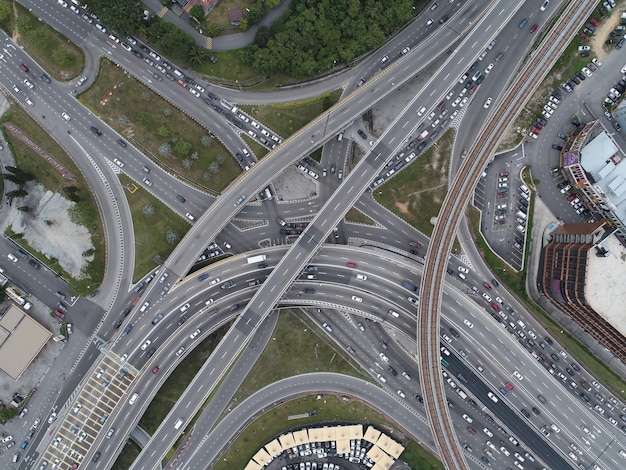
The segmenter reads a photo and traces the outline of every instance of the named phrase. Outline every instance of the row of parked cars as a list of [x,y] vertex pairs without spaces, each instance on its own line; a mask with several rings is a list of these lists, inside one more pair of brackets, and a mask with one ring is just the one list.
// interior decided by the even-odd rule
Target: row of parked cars
[[[593,72],[603,65],[597,58],[593,58],[590,62],[573,76],[561,85],[562,89],[567,92],[572,92],[575,87],[576,86],[581,84],[581,82],[592,76]],[[579,50],[582,48],[589,48],[589,46],[579,46]]]

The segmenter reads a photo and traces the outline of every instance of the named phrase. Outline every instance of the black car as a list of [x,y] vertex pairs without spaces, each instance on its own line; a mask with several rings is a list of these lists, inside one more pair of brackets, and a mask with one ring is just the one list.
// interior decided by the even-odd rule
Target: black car
[[51,83],[51,79],[50,78],[47,74],[44,73],[41,75],[41,79],[47,83]]
[[117,320],[113,325],[114,329],[118,329],[121,325],[122,324],[122,320]]
[[582,71],[577,71],[575,75],[582,81],[586,80],[587,77],[586,76]]
[[139,48],[146,53],[149,53],[150,52],[149,48],[142,44],[141,45],[140,43]]
[[395,377],[399,374],[397,372],[392,366],[388,366],[388,368],[387,368],[390,373]]
[[360,137],[365,140],[366,138],[367,140],[367,135],[363,130],[359,129],[358,130],[357,132]]
[[[621,49],[626,41],[626,38],[622,38],[616,45],[615,48],[617,49]],[[587,54],[588,56],[588,51]]]
[[520,410],[523,415],[527,418],[530,418],[531,416],[530,411],[529,413],[526,409],[522,409]]
[[96,452],[93,457],[92,460],[92,462],[96,463],[99,459],[101,455],[101,453],[100,452]]
[[122,312],[122,316],[126,317],[130,313],[131,309],[130,307],[126,307]]
[[442,24],[448,21],[449,17],[449,15],[445,15],[439,20],[439,24]]
[[188,319],[189,318],[185,315],[184,315],[182,316],[181,316],[178,322],[179,327],[180,326],[185,323]]
[[125,148],[127,145],[127,144],[124,140],[120,139],[118,139],[117,142],[121,147]]
[[219,114],[223,113],[223,108],[221,108],[221,107],[217,105],[213,105],[213,109]]
[[552,144],[552,148],[558,151],[562,151],[563,149],[563,147],[557,144]]
[[450,328],[449,331],[452,336],[456,338],[459,338],[460,336],[459,332],[454,328]]
[[37,262],[36,261],[31,259],[31,260],[28,261],[29,265],[36,269],[40,269],[41,267],[41,265]]
[[221,285],[221,289],[229,289],[235,286],[235,282],[231,280],[229,280]]
[[538,408],[534,407],[533,406],[532,411],[536,416],[540,415],[540,410]]
[[132,50],[132,54],[136,56],[137,58],[142,59],[143,59],[143,54],[140,52],[136,50]]
[[213,100],[217,100],[218,98],[218,96],[211,92],[208,92],[207,94],[209,98]]
[[581,82],[578,78],[577,76],[572,76],[570,80],[576,84],[577,85],[579,85]]
[[419,403],[423,403],[423,397],[419,394],[415,394],[414,397]]
[[92,125],[91,127],[90,125],[90,130],[98,136],[101,136],[102,134],[102,132],[96,127]]
[[567,140],[567,135],[562,132],[560,132],[559,134],[558,132],[558,137],[562,139],[563,140]]
[[553,344],[553,340],[548,336],[546,336],[545,339],[546,342],[551,345]]
[[232,313],[232,311],[237,311],[235,310],[239,309],[239,304],[234,304],[230,306],[229,309]]
[[305,294],[315,294],[315,289],[310,288],[307,288],[303,289],[303,291]]
[[589,57],[589,51],[582,51],[578,53],[580,58]]
[[546,126],[547,124],[547,120],[546,120],[542,118],[538,117],[537,119],[536,117],[536,122],[540,123],[542,126]]
[[156,352],[156,348],[152,347],[154,348],[150,348],[146,354],[148,358],[152,357],[155,353]]
[[186,202],[186,199],[181,195],[177,195],[176,198],[179,202],[184,203]]

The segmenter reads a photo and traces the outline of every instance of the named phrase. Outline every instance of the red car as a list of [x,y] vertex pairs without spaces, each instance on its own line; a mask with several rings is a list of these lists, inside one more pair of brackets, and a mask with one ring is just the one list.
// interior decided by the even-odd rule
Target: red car
[[411,241],[410,240],[409,245],[415,248],[420,248],[423,246],[419,243],[414,241]]
[[474,85],[469,89],[468,94],[471,95],[476,91],[477,87],[477,85]]
[[152,370],[152,373],[155,374],[159,371],[160,367],[159,366],[155,366]]
[[538,28],[538,24],[534,24],[530,30],[531,35],[534,31],[535,33]]
[[507,171],[501,171],[499,174],[500,177],[507,177],[509,176],[509,172]]
[[498,312],[502,311],[501,310],[498,304],[496,303],[491,303],[491,306],[494,311]]
[[593,26],[598,27],[600,26],[600,22],[599,24],[598,20],[594,19],[590,19],[590,22]]
[[487,282],[485,282],[487,281],[483,282],[483,285],[486,289],[491,290],[492,290],[492,286]]
[[357,268],[357,264],[353,262],[348,262],[346,265],[347,267],[355,269]]
[[476,430],[470,426],[467,426],[467,430],[470,434],[474,435],[476,434]]
[[536,135],[540,135],[541,131],[541,128],[536,127],[532,127],[530,131]]
[[506,382],[505,384],[506,388],[510,390],[511,391],[515,390],[514,389],[513,385],[509,382]]
[[576,198],[576,194],[574,193],[571,194],[567,196],[567,201],[571,201],[570,202]]
[[59,311],[60,310],[55,310],[54,312],[56,316],[62,319],[66,318],[65,317],[65,314]]
[[502,199],[508,197],[508,193],[497,193],[496,197],[498,198],[496,199]]

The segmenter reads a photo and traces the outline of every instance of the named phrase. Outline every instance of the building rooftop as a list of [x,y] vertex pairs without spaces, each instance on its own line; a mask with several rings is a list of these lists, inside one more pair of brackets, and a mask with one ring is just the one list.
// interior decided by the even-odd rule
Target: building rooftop
[[604,194],[615,215],[626,226],[626,162],[623,154],[614,142],[606,132],[601,132],[596,137],[589,141],[581,151],[581,164],[588,176],[591,177],[596,187],[600,189]]
[[624,307],[626,303],[626,289],[624,289],[624,279],[626,279],[626,248],[619,242],[615,236],[609,236],[598,245],[609,251],[608,257],[596,257],[593,249],[589,254],[587,277],[585,289],[585,298],[590,307],[622,334],[626,336],[626,311]]
[[53,334],[18,307],[12,304],[0,319],[0,369],[14,380],[18,379],[47,343]]

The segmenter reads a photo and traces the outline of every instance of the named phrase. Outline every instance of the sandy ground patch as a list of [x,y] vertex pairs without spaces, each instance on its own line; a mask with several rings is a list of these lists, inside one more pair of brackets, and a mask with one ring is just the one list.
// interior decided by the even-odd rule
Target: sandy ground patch
[[[83,253],[94,248],[90,234],[86,227],[74,223],[70,217],[70,211],[74,204],[57,193],[47,190],[41,184],[27,184],[27,190],[29,194],[21,202],[12,204],[12,209],[9,215],[10,223],[14,232],[21,234],[31,247],[51,258],[55,258],[67,273],[79,280],[82,275],[82,270],[89,262],[93,260],[93,256],[83,256]],[[17,206],[28,206],[31,210],[27,212],[17,210]]]

